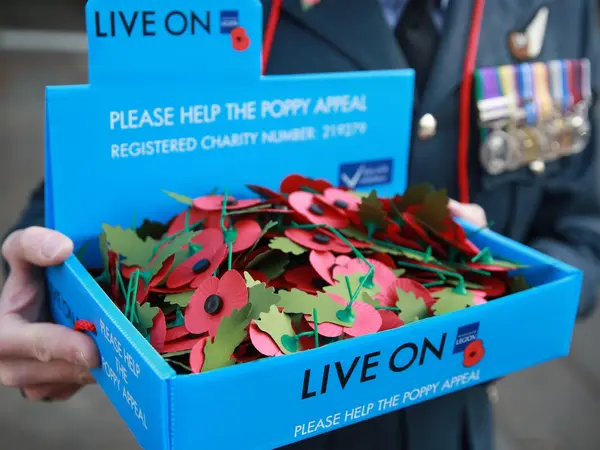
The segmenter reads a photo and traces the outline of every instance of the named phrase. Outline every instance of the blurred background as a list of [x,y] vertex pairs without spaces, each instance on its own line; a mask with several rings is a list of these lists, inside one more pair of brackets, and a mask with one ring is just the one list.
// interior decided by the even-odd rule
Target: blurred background
[[[48,85],[85,83],[87,79],[86,41],[84,34],[83,0],[0,0],[0,234],[4,235],[26,202],[28,193],[43,176],[44,116],[44,87]],[[600,450],[600,308],[595,315],[577,327],[570,356],[502,379],[492,394],[496,414],[498,450]],[[35,404],[22,399],[18,392],[0,388],[0,448],[60,450],[69,448],[92,450],[125,450],[138,448],[123,422],[98,388],[89,388],[64,404]]]

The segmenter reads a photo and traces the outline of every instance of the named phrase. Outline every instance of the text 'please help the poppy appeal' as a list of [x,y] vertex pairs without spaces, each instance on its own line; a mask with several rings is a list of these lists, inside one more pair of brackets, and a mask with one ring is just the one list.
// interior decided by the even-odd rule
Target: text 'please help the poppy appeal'
[[[136,108],[109,111],[108,120],[111,132],[169,128],[178,128],[181,134],[159,139],[115,142],[110,145],[111,159],[123,159],[133,157],[177,154],[202,150],[206,151],[262,145],[325,140],[340,138],[350,138],[368,133],[368,123],[363,120],[354,120],[356,114],[367,113],[367,95],[334,95],[315,98],[292,98],[171,106],[159,106],[147,109]],[[319,117],[325,115],[340,117],[352,114],[353,118],[349,120],[341,119],[318,125],[304,122],[284,127],[268,127],[273,120],[313,117]],[[255,122],[254,126],[245,130],[234,127],[221,126],[220,122]]]

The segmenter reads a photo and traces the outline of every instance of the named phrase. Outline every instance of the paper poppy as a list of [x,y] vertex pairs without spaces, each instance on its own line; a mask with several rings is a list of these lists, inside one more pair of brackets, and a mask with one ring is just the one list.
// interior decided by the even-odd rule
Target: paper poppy
[[325,252],[320,251],[312,250],[309,256],[309,260],[313,268],[323,280],[332,285],[336,282],[332,279],[332,268],[334,267],[336,259],[332,253],[327,251]]
[[193,373],[200,373],[203,367],[205,359],[204,351],[208,338],[203,337],[196,343],[192,349],[190,356],[190,365]]
[[324,191],[323,195],[327,202],[331,205],[341,210],[346,211],[358,212],[361,199],[355,195],[349,192],[336,188],[329,188]]
[[[253,219],[243,219],[234,223],[233,226],[236,232],[236,237],[234,243],[233,241],[232,249],[234,253],[240,252],[251,248],[256,242],[262,234],[262,227]],[[221,242],[223,241],[223,237],[221,237]]]
[[[508,290],[508,280],[503,276],[489,276],[477,274],[469,274],[469,278],[474,282],[480,285],[481,287],[477,289],[486,293],[486,297],[498,297],[504,295]],[[495,275],[501,275],[500,273]]]
[[245,340],[247,341],[242,342],[235,351],[233,356],[235,360],[239,363],[245,363],[249,362],[254,361],[263,357],[264,355],[261,354],[252,343],[250,340]]
[[398,301],[398,296],[397,289],[400,289],[405,292],[414,293],[416,298],[421,298],[424,302],[430,312],[432,307],[436,301],[432,296],[429,290],[416,281],[409,278],[402,277],[397,279],[390,285],[387,288],[384,295],[379,299],[387,306],[395,306]]
[[337,229],[342,229],[348,226],[350,220],[341,211],[319,198],[319,196],[306,192],[298,191],[291,194],[288,199],[291,208],[303,217],[308,221],[314,224],[325,224]]
[[283,353],[275,342],[270,335],[264,332],[253,322],[249,325],[249,336],[252,343],[256,350],[263,355],[268,356],[278,356],[283,355]]
[[408,213],[403,213],[402,218],[406,227],[410,228],[418,237],[420,239],[433,248],[436,252],[445,257],[447,257],[447,252],[443,246],[438,242],[430,237],[428,233],[418,221],[415,217]]
[[201,246],[201,250],[188,258],[170,273],[167,279],[166,284],[168,288],[174,288],[191,285],[195,287],[204,280],[211,276],[225,259],[227,252],[227,248],[223,242],[222,232],[218,229],[205,229],[193,240],[194,244]]
[[152,329],[150,335],[150,341],[151,345],[155,348],[157,352],[161,353],[164,347],[167,333],[166,320],[165,316],[162,310],[159,309],[158,312],[153,319],[153,324]]
[[468,344],[464,350],[463,365],[468,368],[472,367],[480,363],[485,355],[485,351],[482,340],[478,339]]
[[[373,281],[380,289],[380,294],[383,294],[387,288],[395,282],[397,278],[390,268],[381,262],[368,258],[367,259],[368,263],[374,267]],[[369,272],[369,267],[365,262],[357,258],[353,258],[344,266],[336,266],[333,270],[333,277],[335,278],[339,275],[344,275],[349,276],[358,273],[365,275]]]
[[168,228],[167,235],[171,236],[184,230],[185,228],[187,218],[188,229],[192,231],[196,231],[207,228],[220,228],[220,220],[221,216],[220,211],[205,211],[194,208],[189,208],[188,210],[179,214],[173,219]]
[[[329,323],[318,323],[318,333],[326,337],[337,337],[345,334],[352,337],[356,337],[374,333],[380,330],[382,323],[382,318],[377,310],[372,306],[366,303],[359,301],[355,301],[352,306],[354,314],[354,320],[353,325],[345,326]],[[347,302],[343,298],[335,294],[327,294],[336,302],[346,306]],[[308,320],[310,327],[314,329],[314,323]]]
[[378,312],[382,319],[382,323],[380,331],[384,331],[397,328],[405,324],[396,312],[388,310],[379,310]]
[[212,276],[204,280],[197,288],[189,303],[185,313],[185,323],[187,330],[194,334],[200,334],[208,332],[211,337],[216,336],[217,329],[222,318],[230,315],[234,309],[241,310],[248,302],[248,291],[244,278],[237,271],[231,270],[224,273],[221,279]]
[[282,195],[274,191],[264,187],[255,185],[246,185],[247,188],[251,190],[262,198],[266,200],[273,201],[279,203],[278,207],[279,206],[287,205],[287,199]]
[[329,284],[315,271],[311,265],[302,265],[286,271],[283,275],[286,281],[302,291],[313,294],[321,290]]
[[191,350],[199,341],[206,337],[200,336],[191,337],[187,336],[182,338],[166,342],[165,342],[162,353],[175,353],[187,351]]
[[242,27],[238,26],[231,31],[231,35],[232,43],[233,48],[238,51],[244,51],[248,49],[250,45],[250,39],[247,34],[246,30]]
[[299,175],[288,175],[282,182],[280,186],[280,191],[286,194],[290,194],[294,192],[306,190],[319,193],[323,193],[327,189],[333,187],[328,181],[321,179],[312,179]]
[[394,260],[389,254],[380,252],[378,252],[370,255],[369,256],[370,259],[380,262],[388,267],[392,269],[396,269],[396,264]]
[[261,199],[253,199],[239,200],[229,195],[226,201],[223,195],[209,195],[201,197],[195,199],[193,203],[194,207],[203,211],[222,211],[223,203],[226,202],[226,211],[240,210],[250,208],[261,203]]
[[285,236],[300,246],[313,250],[325,252],[329,251],[337,253],[347,253],[351,252],[351,248],[333,234],[329,232],[324,228],[311,229],[291,228],[286,230],[285,231]]
[[189,331],[186,329],[184,325],[180,325],[182,326],[178,326],[167,329],[165,339],[166,343],[167,342],[173,341],[184,337],[188,335],[189,335]]

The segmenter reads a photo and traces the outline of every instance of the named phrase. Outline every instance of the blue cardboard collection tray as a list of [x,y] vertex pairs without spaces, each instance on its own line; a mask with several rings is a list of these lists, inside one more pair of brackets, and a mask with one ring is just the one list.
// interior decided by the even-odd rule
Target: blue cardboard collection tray
[[[90,0],[87,7],[90,85],[47,88],[46,172],[46,224],[70,236],[78,247],[100,232],[102,223],[130,226],[133,212],[139,218],[164,219],[178,212],[178,205],[162,193],[163,189],[196,196],[220,186],[239,198],[249,194],[243,185],[256,184],[274,188],[291,172],[326,179],[357,190],[375,188],[382,196],[401,192],[406,188],[414,74],[411,70],[293,76],[260,76],[262,6],[258,0],[175,0],[168,2],[156,0]],[[195,375],[178,375],[125,318],[75,256],[47,272],[55,320],[70,327],[79,319],[91,320],[97,327],[96,340],[103,364],[92,373],[144,449],[272,449],[482,383],[568,353],[575,319],[582,277],[580,271],[490,231],[482,231],[472,240],[497,255],[530,266],[521,271],[533,288],[481,306],[289,356],[277,357]],[[484,342],[485,356],[477,366],[468,369],[463,366],[462,349],[474,338]],[[246,33],[243,45],[233,44],[231,30]],[[98,267],[100,255],[92,253],[84,264]]]

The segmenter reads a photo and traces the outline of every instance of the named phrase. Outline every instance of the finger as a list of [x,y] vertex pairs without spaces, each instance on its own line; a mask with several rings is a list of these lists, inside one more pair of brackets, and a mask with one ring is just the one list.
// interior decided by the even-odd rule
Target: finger
[[26,323],[15,320],[7,321],[0,328],[0,358],[19,358],[23,359],[30,358],[43,362],[59,360],[88,368],[99,367],[100,361],[98,350],[92,338],[85,334],[57,324],[45,323]]
[[26,386],[49,384],[74,384],[85,385],[94,383],[94,379],[89,371],[84,367],[62,361],[43,362],[32,360],[22,359],[6,360],[0,360],[0,383],[8,387],[18,388]]
[[60,384],[48,384],[28,386],[21,389],[22,393],[25,398],[32,401],[62,401],[67,400],[82,388],[82,385],[70,383]]
[[481,206],[474,204],[466,204],[460,203],[450,199],[448,204],[450,211],[453,215],[465,220],[471,223],[476,226],[483,227],[487,225],[487,218],[485,212]]
[[69,257],[73,250],[73,242],[67,237],[57,231],[40,227],[30,227],[23,230],[18,230],[10,234],[4,242],[2,248],[2,254],[11,267],[11,270],[23,271],[27,271],[30,266],[48,267],[59,264]]

